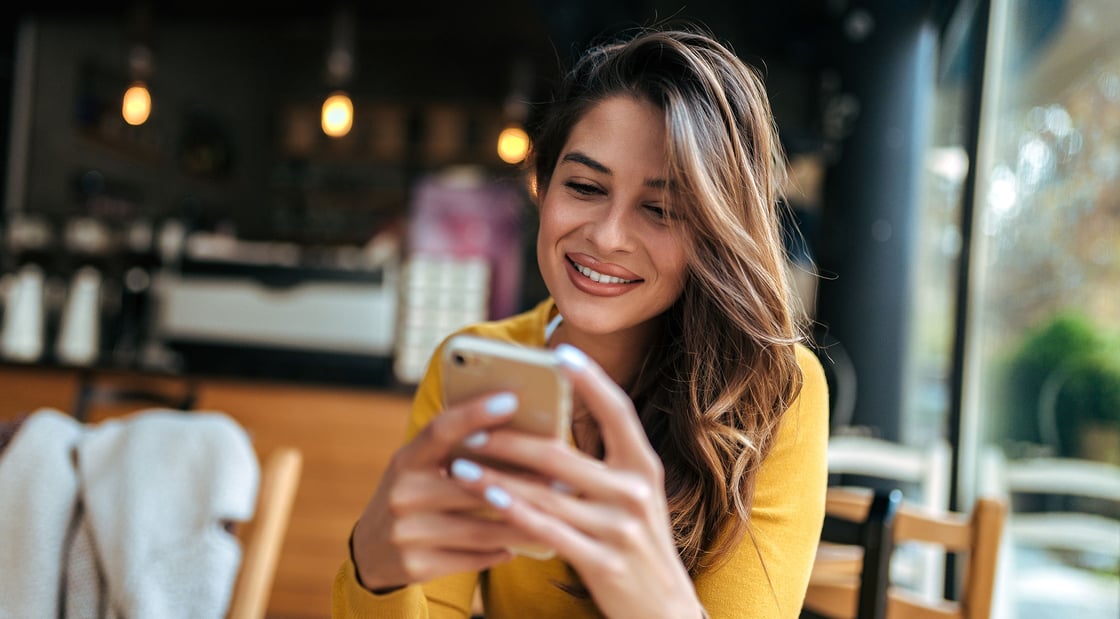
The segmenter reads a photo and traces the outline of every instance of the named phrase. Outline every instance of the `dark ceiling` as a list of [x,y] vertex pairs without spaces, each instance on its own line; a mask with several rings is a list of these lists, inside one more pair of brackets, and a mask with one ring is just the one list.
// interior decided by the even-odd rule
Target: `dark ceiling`
[[316,24],[326,21],[335,9],[346,6],[357,16],[360,29],[392,38],[410,37],[433,38],[449,49],[468,43],[490,45],[498,42],[551,47],[562,57],[596,37],[626,28],[667,19],[693,19],[709,25],[718,35],[731,41],[741,52],[799,65],[815,62],[821,51],[819,42],[848,2],[833,0],[596,0],[426,0],[383,2],[318,2],[278,0],[269,3],[211,0],[162,0],[158,1],[110,0],[95,3],[70,0],[11,0],[2,10],[12,16],[27,13],[85,18],[113,16],[136,23],[136,16],[147,12],[150,24],[165,20],[219,23],[250,23],[269,28],[304,29],[310,35],[318,35]]
[[[683,19],[703,24],[731,45],[742,58],[764,69],[779,118],[788,125],[814,125],[821,70],[835,57],[842,17],[855,3],[848,0],[484,0],[420,0],[361,2],[276,0],[262,5],[235,0],[109,0],[95,3],[72,0],[12,0],[2,9],[14,24],[22,13],[78,19],[112,19],[137,32],[157,32],[162,23],[247,27],[272,41],[282,41],[285,62],[297,58],[322,60],[332,15],[342,6],[355,15],[356,63],[384,67],[386,58],[407,75],[440,75],[445,88],[488,90],[495,82],[508,80],[511,58],[526,58],[534,65],[537,78],[547,78],[595,39],[638,26]],[[948,0],[872,0],[909,3],[918,11],[953,3]]]

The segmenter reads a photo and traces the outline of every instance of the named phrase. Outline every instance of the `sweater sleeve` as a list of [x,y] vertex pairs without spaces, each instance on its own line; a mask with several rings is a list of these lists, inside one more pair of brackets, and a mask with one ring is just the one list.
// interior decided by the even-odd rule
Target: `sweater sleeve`
[[477,582],[477,574],[457,574],[420,585],[411,585],[384,595],[377,595],[365,589],[358,583],[355,566],[348,558],[338,570],[334,579],[332,593],[332,618],[338,619],[466,619],[470,617],[472,596]]
[[760,469],[756,483],[749,531],[725,563],[697,577],[696,588],[701,600],[712,619],[739,617],[776,618],[794,618],[799,615],[816,551],[823,522],[827,477],[828,403],[827,383],[819,361],[810,350],[798,346],[798,359],[803,375],[803,389],[784,416],[773,448]]

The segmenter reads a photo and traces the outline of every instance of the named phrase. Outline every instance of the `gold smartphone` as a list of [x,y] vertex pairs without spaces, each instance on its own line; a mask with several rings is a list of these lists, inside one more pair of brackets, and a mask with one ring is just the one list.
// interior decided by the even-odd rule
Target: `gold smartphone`
[[[513,417],[501,427],[565,441],[570,430],[572,391],[570,382],[561,370],[556,354],[550,349],[529,347],[468,334],[459,334],[448,339],[443,348],[441,358],[443,402],[449,405],[487,393],[506,391],[516,393],[520,404]],[[465,457],[496,469],[517,471],[504,461],[483,458],[464,447],[452,450],[452,457]],[[515,553],[546,560],[555,554],[552,549],[544,547],[519,547],[509,549]]]

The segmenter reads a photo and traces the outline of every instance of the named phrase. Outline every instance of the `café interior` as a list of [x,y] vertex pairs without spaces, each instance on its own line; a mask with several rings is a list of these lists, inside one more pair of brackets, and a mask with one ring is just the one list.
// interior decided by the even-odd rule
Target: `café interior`
[[[565,63],[592,42],[638,27],[683,19],[704,24],[763,74],[789,165],[787,252],[810,340],[824,367],[830,392],[829,489],[860,487],[875,498],[850,514],[830,491],[828,520],[803,617],[1120,617],[1120,7],[1114,0],[798,0],[794,1],[546,0],[272,3],[124,0],[95,3],[17,0],[5,5],[0,96],[0,489],[10,490],[18,423],[53,410],[56,423],[89,431],[157,409],[224,414],[245,431],[260,486],[250,496],[228,616],[315,619],[330,616],[331,579],[346,554],[350,529],[404,435],[412,393],[438,343],[458,327],[527,310],[548,294],[535,268],[533,186],[525,164],[531,125]],[[876,533],[879,553],[827,555],[831,520],[845,517]],[[934,537],[905,538],[924,516],[951,520],[969,541],[945,551]],[[0,496],[4,532],[19,531],[15,501]],[[918,614],[919,602],[932,600],[945,614]]]

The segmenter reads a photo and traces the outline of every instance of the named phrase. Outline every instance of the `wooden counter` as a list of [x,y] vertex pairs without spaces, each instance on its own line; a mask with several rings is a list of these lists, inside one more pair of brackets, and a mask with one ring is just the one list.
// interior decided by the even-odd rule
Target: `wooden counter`
[[[346,556],[348,536],[353,523],[373,491],[391,455],[402,439],[411,397],[409,393],[216,379],[201,379],[195,409],[223,411],[241,423],[250,434],[260,456],[281,444],[301,448],[304,458],[303,472],[269,605],[269,617],[299,619],[327,618],[330,614],[330,587],[336,570]],[[45,405],[67,411],[73,406],[79,375],[76,370],[7,366],[0,369],[0,419],[7,419]],[[95,411],[92,422],[120,412]]]

